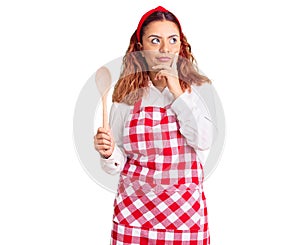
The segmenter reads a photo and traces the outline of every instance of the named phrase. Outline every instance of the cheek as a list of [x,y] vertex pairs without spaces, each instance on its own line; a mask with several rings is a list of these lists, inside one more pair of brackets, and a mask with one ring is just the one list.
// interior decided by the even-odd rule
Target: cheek
[[144,50],[144,55],[147,62],[149,61],[153,61],[157,55],[158,53],[157,51],[151,50]]
[[180,43],[175,45],[174,45],[172,49],[173,53],[176,53],[180,51],[180,47],[181,47]]
[[154,57],[152,55],[146,54],[144,57],[146,61],[146,62],[148,65],[152,65],[154,62]]

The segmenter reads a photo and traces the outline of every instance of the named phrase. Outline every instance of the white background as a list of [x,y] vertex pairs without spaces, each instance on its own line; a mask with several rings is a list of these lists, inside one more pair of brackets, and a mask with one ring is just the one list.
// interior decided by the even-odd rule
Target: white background
[[0,45],[0,98],[1,102],[0,155],[0,244],[89,244],[108,245],[110,238],[114,195],[96,184],[84,171],[77,157],[73,141],[73,114],[77,97],[88,78],[102,65],[124,54],[141,15],[151,8],[162,5],[176,14],[180,21],[201,69],[213,82],[222,102],[226,119],[226,141],[222,157],[216,170],[205,183],[212,245],[299,244],[299,162],[299,81],[299,24],[300,19],[296,1],[268,1],[264,0],[236,1],[193,1],[91,1],[37,1],[0,1]]

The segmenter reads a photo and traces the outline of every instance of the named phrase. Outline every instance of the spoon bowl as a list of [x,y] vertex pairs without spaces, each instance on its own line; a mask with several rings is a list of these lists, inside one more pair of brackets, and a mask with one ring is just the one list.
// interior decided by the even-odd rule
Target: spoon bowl
[[108,115],[107,110],[107,95],[112,83],[112,81],[111,74],[108,68],[104,66],[103,66],[96,71],[95,81],[99,92],[102,98],[103,114],[103,126],[105,129],[109,129]]

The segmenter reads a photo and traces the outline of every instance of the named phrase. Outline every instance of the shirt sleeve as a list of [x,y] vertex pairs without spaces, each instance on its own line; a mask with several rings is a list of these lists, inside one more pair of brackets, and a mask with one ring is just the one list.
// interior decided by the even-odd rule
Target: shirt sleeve
[[211,117],[203,99],[200,94],[195,91],[192,86],[191,94],[187,90],[181,95],[175,99],[171,106],[172,110],[174,111],[177,116],[178,121],[180,126],[180,131],[182,135],[186,138],[188,144],[193,147],[197,151],[204,151],[209,149],[212,144],[213,140],[214,125],[213,125]]
[[113,175],[117,174],[121,172],[125,164],[127,157],[124,151],[123,146],[123,132],[125,116],[126,108],[125,110],[121,108],[121,104],[117,103],[113,103],[110,112],[110,117],[109,122],[111,130],[115,143],[114,151],[113,151],[112,155],[108,158],[107,159],[100,156],[100,161],[102,169],[106,172],[112,175]]

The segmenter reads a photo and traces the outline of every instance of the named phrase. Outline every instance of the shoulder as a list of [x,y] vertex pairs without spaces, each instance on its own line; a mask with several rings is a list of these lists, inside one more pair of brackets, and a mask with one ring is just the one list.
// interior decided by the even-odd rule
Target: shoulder
[[130,110],[130,109],[132,106],[125,103],[113,102],[111,107],[111,111],[117,113],[115,112],[121,113],[125,111]]
[[202,85],[192,84],[191,86],[192,90],[197,92],[197,91],[199,92],[204,91],[208,89],[211,89],[212,88],[212,84],[210,83],[203,83]]
[[211,83],[205,83],[201,85],[191,85],[192,95],[196,96],[202,99],[202,100],[205,99],[211,98],[213,95],[213,87]]

